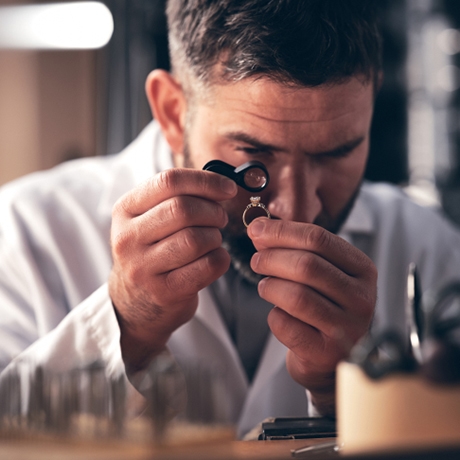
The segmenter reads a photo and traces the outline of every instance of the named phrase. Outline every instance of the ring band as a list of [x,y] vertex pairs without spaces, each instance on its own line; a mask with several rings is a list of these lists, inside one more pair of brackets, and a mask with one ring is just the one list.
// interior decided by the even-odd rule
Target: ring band
[[266,213],[268,218],[270,219],[271,215],[269,211],[261,201],[260,202],[261,198],[259,196],[255,196],[250,198],[250,202],[245,209],[242,216],[242,218],[243,222],[246,228],[249,225],[246,221],[246,214],[249,209],[256,207],[262,208]]

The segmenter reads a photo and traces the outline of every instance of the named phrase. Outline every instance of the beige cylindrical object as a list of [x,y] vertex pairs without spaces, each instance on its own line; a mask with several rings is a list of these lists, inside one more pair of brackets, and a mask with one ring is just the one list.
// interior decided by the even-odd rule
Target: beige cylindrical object
[[414,374],[395,373],[377,380],[370,379],[358,365],[345,362],[338,365],[337,376],[337,418],[338,442],[344,454],[424,449],[432,447],[441,447],[460,446],[460,385],[444,385],[432,384]]

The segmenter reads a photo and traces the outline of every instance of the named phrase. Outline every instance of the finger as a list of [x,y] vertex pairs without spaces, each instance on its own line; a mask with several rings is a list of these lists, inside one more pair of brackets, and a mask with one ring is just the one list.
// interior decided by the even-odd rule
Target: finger
[[356,311],[366,310],[374,301],[374,291],[369,289],[366,282],[348,275],[317,254],[308,251],[287,249],[265,249],[253,255],[251,262],[251,267],[255,272],[260,274],[289,280],[309,286],[336,304],[346,308],[351,308]]
[[302,360],[307,367],[319,369],[320,368],[326,368],[333,369],[340,358],[347,356],[349,349],[349,341],[346,337],[341,341],[331,341],[323,334],[312,326],[293,317],[283,310],[277,307],[270,311],[268,318],[268,323],[272,332],[279,341],[285,345],[288,349]]
[[303,249],[319,255],[343,271],[352,276],[376,277],[376,273],[372,263],[366,255],[340,237],[331,233],[317,225],[278,220],[257,219],[248,226],[248,235],[252,240],[257,250],[276,247],[280,248]]
[[173,168],[157,174],[150,179],[126,194],[117,202],[116,207],[117,212],[132,217],[140,215],[144,213],[149,209],[170,198],[181,195],[190,195],[204,198],[215,201],[222,201],[227,200],[233,197],[237,194],[237,186],[233,181],[224,176],[206,171],[187,169]]
[[154,272],[160,274],[168,272],[187,265],[208,253],[220,247],[222,243],[222,236],[219,230],[215,228],[205,227],[188,227],[161,241],[154,245],[149,249],[148,262]]
[[301,355],[312,353],[318,355],[324,351],[324,343],[321,332],[316,329],[312,326],[293,317],[283,310],[275,306],[270,312],[267,319],[271,331],[280,342],[295,353]]
[[209,227],[222,228],[228,223],[228,217],[226,212],[220,204],[210,200],[189,196],[177,196],[162,202],[145,213],[131,220],[130,225],[135,227],[134,232],[138,241],[142,244],[151,244],[172,235],[186,227]]
[[177,297],[178,293],[183,297],[188,295],[193,296],[199,291],[203,289],[222,276],[230,268],[230,257],[227,251],[222,248],[218,248],[185,266],[167,273],[163,277],[164,284],[163,288],[165,293],[169,294],[170,298],[166,298],[166,302],[174,301]]
[[343,337],[345,333],[344,327],[348,321],[347,317],[341,309],[313,289],[298,283],[288,281],[275,278],[265,278],[259,282],[258,288],[260,296],[269,302],[274,304],[286,312],[291,316],[311,326],[320,331],[327,336],[334,339],[338,339]]

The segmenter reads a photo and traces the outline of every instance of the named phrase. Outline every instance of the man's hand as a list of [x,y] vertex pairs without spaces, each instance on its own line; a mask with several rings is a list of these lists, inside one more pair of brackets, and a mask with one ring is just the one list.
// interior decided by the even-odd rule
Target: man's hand
[[276,337],[289,348],[287,356],[287,368],[293,379],[308,389],[318,410],[324,415],[335,415],[335,369],[338,362],[347,357],[353,345],[368,331],[373,315],[376,299],[377,270],[371,260],[363,253],[339,237],[316,225],[278,220],[257,219],[248,226],[248,234],[258,251],[251,260],[251,266],[254,271],[267,277],[260,281],[258,287],[260,296],[276,306],[270,313],[268,318],[269,326]]
[[192,318],[198,305],[198,292],[224,274],[229,268],[230,256],[221,246],[221,235],[219,229],[226,225],[228,216],[219,202],[233,198],[237,192],[236,184],[228,178],[212,173],[187,169],[171,169],[156,176],[123,196],[114,206],[111,233],[111,243],[114,264],[109,280],[109,292],[120,324],[122,355],[129,373],[146,367],[152,357],[164,349],[166,343],[173,331]]

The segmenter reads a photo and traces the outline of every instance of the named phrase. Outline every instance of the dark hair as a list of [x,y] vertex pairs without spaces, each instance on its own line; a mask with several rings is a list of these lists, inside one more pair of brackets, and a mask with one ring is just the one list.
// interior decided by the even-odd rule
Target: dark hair
[[[316,86],[324,83],[337,82],[353,75],[363,74],[368,78],[376,77],[381,67],[381,41],[377,23],[378,14],[375,0],[168,0],[167,11],[172,69],[181,80],[187,75],[206,84],[216,80],[235,81],[250,77],[265,76],[282,83],[305,86]],[[219,62],[221,71],[216,75],[215,70]]]

